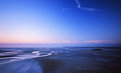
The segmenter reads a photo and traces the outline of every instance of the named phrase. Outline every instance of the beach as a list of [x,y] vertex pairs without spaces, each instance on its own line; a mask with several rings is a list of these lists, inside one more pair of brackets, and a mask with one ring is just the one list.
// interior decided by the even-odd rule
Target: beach
[[[91,47],[86,48],[82,47],[64,47],[60,48],[28,48],[24,49],[20,48],[1,48],[0,51],[0,73],[120,73],[121,71],[121,49],[119,48],[111,47],[113,48],[99,48],[102,50],[95,50],[94,51],[95,47],[91,48]],[[34,52],[34,53],[31,52],[35,51]]]

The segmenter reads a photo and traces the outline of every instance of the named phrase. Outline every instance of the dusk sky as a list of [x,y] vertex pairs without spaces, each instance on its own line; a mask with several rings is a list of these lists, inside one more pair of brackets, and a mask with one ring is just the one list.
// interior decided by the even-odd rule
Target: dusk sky
[[62,43],[81,44],[87,43],[108,44],[121,44],[121,0],[0,0],[0,43]]

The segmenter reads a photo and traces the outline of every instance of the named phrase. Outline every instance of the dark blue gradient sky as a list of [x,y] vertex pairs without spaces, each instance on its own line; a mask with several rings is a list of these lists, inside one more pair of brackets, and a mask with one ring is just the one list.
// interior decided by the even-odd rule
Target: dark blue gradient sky
[[86,43],[107,44],[121,44],[121,0],[0,0],[0,43],[61,43],[82,44]]

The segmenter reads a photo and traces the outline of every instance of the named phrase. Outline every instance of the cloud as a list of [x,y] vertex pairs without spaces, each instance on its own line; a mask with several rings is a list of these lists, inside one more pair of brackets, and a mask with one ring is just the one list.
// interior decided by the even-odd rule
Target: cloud
[[105,44],[105,43],[109,44],[116,43],[116,41],[110,40],[90,40],[80,41],[76,41],[64,40],[66,41],[62,41],[62,43],[69,44],[84,44],[91,43],[89,44],[93,43],[91,44],[95,43],[100,44]]
[[81,5],[78,0],[75,0],[77,4],[77,7],[80,8],[81,8]]
[[84,41],[84,43],[112,43],[114,41],[110,40],[93,40],[89,41]]
[[82,7],[80,2],[78,1],[80,0],[75,0],[76,4],[77,2],[77,7],[80,9],[91,11],[92,11],[96,10],[92,8]]
[[66,41],[62,41],[62,43],[73,44],[78,44],[80,42],[76,41],[72,41],[64,40]]
[[70,41],[69,41],[66,40],[61,42],[65,43],[71,43],[71,41]]

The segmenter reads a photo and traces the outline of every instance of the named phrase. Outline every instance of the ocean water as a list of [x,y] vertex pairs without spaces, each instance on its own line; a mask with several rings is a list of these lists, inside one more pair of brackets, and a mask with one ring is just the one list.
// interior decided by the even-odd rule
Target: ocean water
[[0,48],[0,73],[121,73],[121,48],[114,48],[116,47],[108,48],[99,48],[100,50],[93,50],[98,48],[83,47],[63,47],[61,48]]

